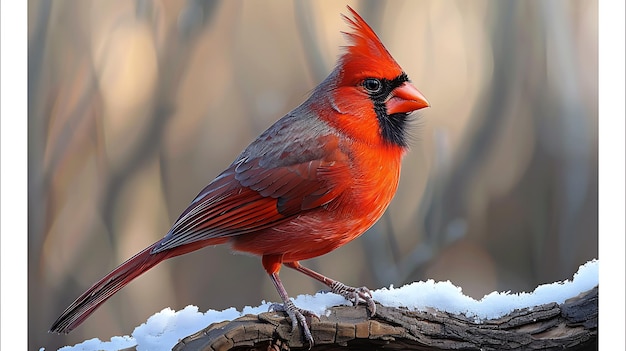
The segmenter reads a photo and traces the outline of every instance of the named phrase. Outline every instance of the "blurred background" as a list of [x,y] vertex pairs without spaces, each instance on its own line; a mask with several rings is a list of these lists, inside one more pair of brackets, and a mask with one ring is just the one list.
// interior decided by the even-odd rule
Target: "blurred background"
[[[280,299],[257,258],[231,253],[226,246],[208,248],[162,263],[119,292],[72,334],[60,336],[46,333],[51,324],[76,297],[113,268],[163,235],[196,194],[235,158],[254,137],[295,106],[331,71],[345,41],[340,32],[349,30],[338,14],[347,13],[346,2],[362,15],[432,105],[417,116],[411,150],[405,158],[399,191],[385,216],[373,228],[350,245],[303,264],[350,285],[377,288],[428,279],[449,280],[477,299],[492,291],[531,291],[539,284],[571,278],[579,265],[597,256],[598,222],[598,24],[597,1],[580,0],[514,1],[314,1],[109,1],[29,0],[28,104],[29,110],[29,349],[51,349],[96,337],[107,340],[112,336],[132,333],[134,327],[165,307],[180,309],[191,303],[203,310],[253,305]],[[303,275],[284,269],[280,273],[290,295],[312,294],[324,287]]]

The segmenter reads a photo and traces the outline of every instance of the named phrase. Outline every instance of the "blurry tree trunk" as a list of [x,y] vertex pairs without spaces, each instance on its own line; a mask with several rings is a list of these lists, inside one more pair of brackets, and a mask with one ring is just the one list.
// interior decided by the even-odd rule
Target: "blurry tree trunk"
[[[329,314],[311,322],[310,326],[315,342],[313,350],[373,350],[382,348],[396,350],[530,350],[534,349],[551,350],[597,350],[598,286],[561,304],[552,303],[514,311],[501,318],[479,322],[472,318],[433,310],[414,312],[404,309],[379,306],[375,318],[368,318],[365,306],[356,307],[340,306],[332,308]],[[235,320],[212,324],[205,329],[183,339],[175,346],[174,350],[304,350],[308,349],[308,345],[303,343],[300,330],[291,333],[291,322],[281,314],[272,312],[258,315],[247,315]]]

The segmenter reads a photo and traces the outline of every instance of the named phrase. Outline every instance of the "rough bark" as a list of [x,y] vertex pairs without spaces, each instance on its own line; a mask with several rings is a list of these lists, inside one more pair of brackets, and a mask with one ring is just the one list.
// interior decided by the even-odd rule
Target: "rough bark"
[[[369,319],[365,306],[352,307],[340,306],[332,308],[329,315],[309,321],[315,344],[312,350],[373,350],[382,348],[392,350],[557,350],[597,350],[598,320],[598,286],[561,304],[552,303],[514,311],[498,319],[478,322],[463,315],[454,315],[434,310],[424,311],[411,311],[401,308],[393,308],[377,305],[377,315]],[[308,350],[308,344],[304,343],[300,330],[291,331],[291,322],[281,313],[270,312],[257,315],[247,315],[232,321],[213,324],[202,330],[181,340],[173,349],[178,351],[203,350]]]

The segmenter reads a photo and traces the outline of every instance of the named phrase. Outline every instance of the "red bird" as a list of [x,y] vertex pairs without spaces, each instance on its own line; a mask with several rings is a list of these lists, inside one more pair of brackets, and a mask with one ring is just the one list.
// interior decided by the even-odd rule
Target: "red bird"
[[380,218],[397,190],[402,158],[407,150],[407,122],[409,113],[430,106],[425,98],[410,82],[408,77],[388,52],[372,29],[355,11],[348,7],[353,19],[343,16],[353,31],[347,34],[350,44],[329,76],[316,87],[308,99],[266,130],[243,151],[230,166],[201,191],[176,221],[165,237],[140,252],[109,273],[74,301],[52,325],[50,332],[68,333],[79,325],[110,297],[134,279],[165,259],[188,253],[210,245],[230,243],[233,250],[259,255],[284,304],[273,308],[287,312],[295,329],[299,323],[311,346],[313,339],[305,318],[315,314],[295,307],[278,276],[282,264],[316,279],[355,303],[365,301],[374,315],[375,305],[369,289],[349,287],[300,265],[299,261],[323,255],[349,242],[362,234]]

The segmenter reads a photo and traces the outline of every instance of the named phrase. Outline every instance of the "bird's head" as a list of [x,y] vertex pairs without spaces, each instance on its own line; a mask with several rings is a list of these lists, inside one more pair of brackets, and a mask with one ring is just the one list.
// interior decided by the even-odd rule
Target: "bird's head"
[[412,112],[429,106],[428,101],[411,83],[407,75],[390,54],[372,29],[353,9],[347,6],[353,18],[342,16],[353,31],[344,33],[348,39],[349,45],[345,47],[345,51],[338,61],[336,68],[320,86],[326,88],[327,102],[333,111],[325,119],[351,137],[356,139],[360,139],[372,144],[384,144],[403,148],[407,146],[407,117]]

